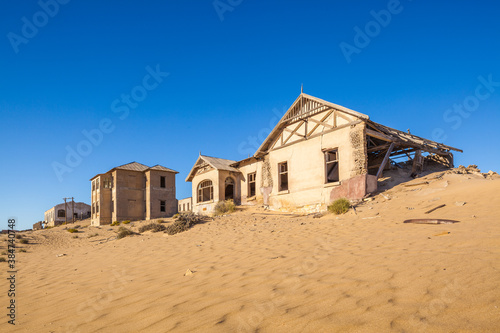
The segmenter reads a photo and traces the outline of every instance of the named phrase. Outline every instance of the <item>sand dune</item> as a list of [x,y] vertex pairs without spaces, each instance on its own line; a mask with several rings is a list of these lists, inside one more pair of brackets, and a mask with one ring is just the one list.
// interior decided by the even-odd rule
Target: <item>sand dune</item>
[[[485,179],[475,175],[432,174],[395,186],[365,202],[341,217],[329,214],[319,218],[270,212],[259,208],[243,208],[234,213],[194,227],[189,231],[172,236],[162,233],[148,233],[105,242],[118,227],[87,227],[75,238],[61,227],[26,234],[32,244],[23,245],[27,253],[17,253],[18,265],[17,325],[13,327],[2,320],[0,330],[4,332],[308,332],[497,332],[500,325],[500,264],[500,179]],[[403,224],[407,218],[453,218],[461,223],[445,225]],[[7,305],[6,263],[0,263],[2,284],[0,304]],[[428,214],[423,212],[442,204],[447,205]],[[425,181],[429,184],[405,186]],[[187,268],[194,273],[185,276]],[[135,223],[132,229],[136,230],[140,223]],[[6,247],[2,236],[2,251]]]

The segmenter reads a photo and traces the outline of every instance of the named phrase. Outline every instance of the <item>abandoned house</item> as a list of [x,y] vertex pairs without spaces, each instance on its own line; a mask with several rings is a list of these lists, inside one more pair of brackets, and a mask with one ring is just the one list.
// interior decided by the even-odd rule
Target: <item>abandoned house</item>
[[192,198],[190,197],[187,198],[178,200],[178,211],[179,213],[191,211],[192,207]]
[[175,182],[175,176],[178,172],[159,165],[151,167],[135,162],[113,168],[104,174],[98,174],[91,179],[91,225],[98,225],[109,224],[114,221],[135,220],[146,220],[171,216],[177,213],[177,206]]
[[44,214],[44,221],[47,226],[56,226],[61,224],[65,222],[71,222],[75,220],[80,220],[90,218],[91,210],[91,206],[82,202],[68,202],[66,203],[62,203],[55,206],[48,210]]
[[413,168],[415,172],[422,168],[424,159],[453,168],[453,155],[451,151],[463,152],[459,149],[432,141],[370,121],[369,116],[309,95],[301,93],[252,157],[239,161],[234,161],[200,155],[185,181],[192,182],[192,210],[201,213],[210,213],[218,201],[232,199],[237,204],[263,203],[273,209],[294,210],[301,207],[309,211],[324,210],[329,203],[338,198],[360,199],[369,193],[377,190],[377,181],[393,159],[402,156],[407,156],[413,160]]

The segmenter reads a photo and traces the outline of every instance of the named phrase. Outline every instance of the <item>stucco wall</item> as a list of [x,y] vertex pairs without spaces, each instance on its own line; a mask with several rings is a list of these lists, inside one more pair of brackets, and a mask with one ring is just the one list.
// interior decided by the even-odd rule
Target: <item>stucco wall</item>
[[[336,183],[325,184],[325,159],[324,150],[331,149],[338,149],[340,183],[344,180],[366,172],[366,158],[363,150],[366,145],[364,141],[364,123],[344,127],[329,133],[282,148],[269,151],[269,163],[273,180],[269,204],[275,208],[295,207],[319,203],[326,204],[330,202],[330,191],[340,184]],[[280,193],[278,189],[279,184],[278,177],[278,164],[282,162],[288,162],[288,190]]]

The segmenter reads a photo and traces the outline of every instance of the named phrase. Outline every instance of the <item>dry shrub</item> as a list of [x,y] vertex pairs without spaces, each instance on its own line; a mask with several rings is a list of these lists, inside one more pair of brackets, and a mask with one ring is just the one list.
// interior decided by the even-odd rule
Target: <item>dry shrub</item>
[[122,226],[118,229],[117,239],[120,239],[134,234],[134,232]]
[[119,221],[115,221],[111,223],[111,226],[119,226],[120,224],[120,222]]
[[126,220],[121,223],[126,224],[128,224],[132,222],[130,220]]
[[344,198],[340,198],[332,202],[328,207],[328,211],[329,211],[337,215],[346,213],[349,210],[350,206],[350,202],[348,199]]
[[152,223],[139,227],[139,233],[142,233],[146,231],[150,230],[153,232],[158,232],[163,231],[167,228],[165,226],[157,223],[152,222]]
[[72,233],[78,233],[78,230],[75,228],[71,228],[66,230],[69,232]]
[[186,212],[188,213],[184,213],[178,214],[178,215],[174,223],[166,227],[166,233],[170,235],[173,235],[177,233],[186,231],[193,226],[198,223],[202,220],[201,217],[192,212]]
[[20,239],[19,243],[24,244],[28,244],[29,243],[28,239],[22,238],[24,239]]
[[222,215],[226,213],[230,213],[234,211],[236,207],[233,201],[231,200],[228,200],[224,201],[219,201],[216,205],[214,209],[214,215]]

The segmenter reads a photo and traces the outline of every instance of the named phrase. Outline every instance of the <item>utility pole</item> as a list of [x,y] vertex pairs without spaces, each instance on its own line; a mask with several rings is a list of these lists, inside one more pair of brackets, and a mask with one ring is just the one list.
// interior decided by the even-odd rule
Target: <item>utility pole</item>
[[71,200],[72,198],[72,208],[73,217],[72,219],[74,224],[75,220],[75,214],[74,203],[75,205],[74,200],[74,199],[72,196]]
[[[72,199],[73,201],[73,197],[69,198],[69,197],[67,198],[63,198],[63,199],[65,203],[65,223],[67,223],[67,199]],[[73,214],[74,212],[74,200],[73,202]]]

